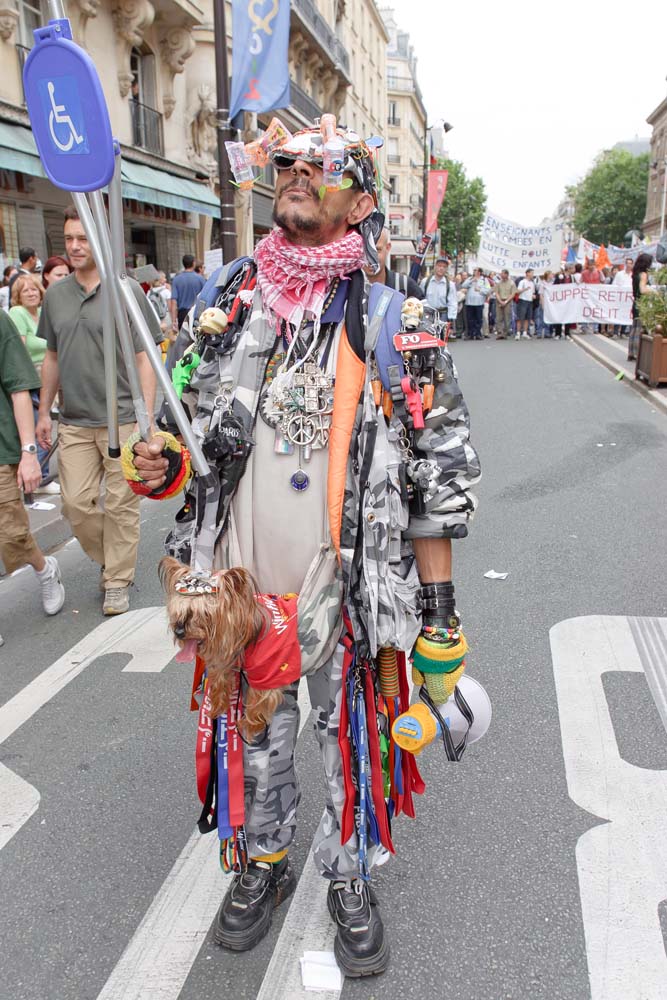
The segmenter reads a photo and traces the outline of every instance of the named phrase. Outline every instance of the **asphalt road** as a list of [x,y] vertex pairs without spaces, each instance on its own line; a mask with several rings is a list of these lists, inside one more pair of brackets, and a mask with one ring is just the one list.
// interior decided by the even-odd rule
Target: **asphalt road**
[[[656,703],[662,669],[667,673],[664,501],[667,478],[667,418],[570,342],[483,342],[452,345],[483,464],[480,507],[470,538],[454,543],[457,598],[471,648],[468,671],[486,686],[493,703],[492,729],[454,766],[434,747],[419,759],[428,786],[414,822],[403,820],[394,827],[398,856],[379,871],[376,882],[392,947],[392,965],[386,976],[319,994],[327,998],[454,998],[464,1000],[650,1000],[667,997],[667,877],[660,828],[664,821],[667,739]],[[301,996],[298,957],[332,946],[320,883],[307,860],[322,804],[321,777],[306,707],[297,755],[303,795],[294,860],[302,881],[291,905],[277,910],[270,936],[249,956],[228,955],[213,944],[207,932],[226,883],[215,867],[215,839],[193,835],[198,810],[193,775],[194,717],[188,712],[190,671],[174,663],[158,610],[163,603],[154,569],[176,504],[144,504],[139,568],[131,615],[103,624],[96,570],[73,541],[58,554],[68,588],[65,609],[56,619],[43,617],[31,570],[0,582],[0,784],[0,1000],[257,1000],[297,1000]],[[648,619],[657,655],[640,658],[633,643]],[[504,582],[483,577],[489,569],[510,574]]]

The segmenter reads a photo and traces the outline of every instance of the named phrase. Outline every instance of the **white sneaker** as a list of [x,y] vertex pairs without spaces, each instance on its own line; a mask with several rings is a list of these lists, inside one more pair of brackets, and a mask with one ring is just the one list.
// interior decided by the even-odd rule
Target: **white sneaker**
[[55,615],[62,609],[65,599],[65,590],[61,580],[61,572],[57,560],[52,556],[45,556],[45,570],[36,573],[41,586],[43,607],[47,615]]
[[520,340],[520,336],[521,336],[519,332],[517,332],[514,339],[516,340]]
[[531,335],[525,331],[521,335],[523,339],[531,339]]
[[0,646],[4,645],[4,639],[1,634],[0,637]]
[[36,494],[41,494],[60,495],[61,491],[59,483],[54,481],[42,486],[43,485],[38,486],[33,492]]

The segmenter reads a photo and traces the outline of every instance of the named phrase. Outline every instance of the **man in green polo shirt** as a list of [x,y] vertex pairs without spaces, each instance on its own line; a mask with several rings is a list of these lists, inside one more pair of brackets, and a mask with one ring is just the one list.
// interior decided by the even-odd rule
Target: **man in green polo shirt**
[[51,616],[61,610],[65,597],[58,564],[54,557],[43,555],[30,531],[29,522],[21,496],[21,489],[31,493],[38,486],[41,479],[41,471],[37,456],[31,391],[40,387],[40,379],[16,328],[10,318],[0,309],[0,553],[7,572],[11,573],[25,565],[32,565],[41,586],[43,608]]
[[[65,210],[65,246],[74,273],[51,286],[45,296],[37,333],[48,341],[43,365],[37,438],[43,447],[51,443],[50,409],[59,385],[62,396],[59,421],[58,466],[64,512],[83,550],[102,567],[101,584],[104,591],[103,614],[116,615],[129,610],[129,588],[134,578],[139,537],[139,498],[130,490],[121,471],[120,460],[109,458],[104,369],[103,329],[99,274],[82,224],[74,206]],[[117,345],[118,415],[121,446],[133,430],[135,421],[127,374],[120,347]],[[137,334],[133,328],[136,365],[149,414],[154,413],[156,376]],[[156,344],[163,337],[155,314],[139,285],[132,281],[133,290]],[[100,507],[100,487],[104,478],[104,508]]]

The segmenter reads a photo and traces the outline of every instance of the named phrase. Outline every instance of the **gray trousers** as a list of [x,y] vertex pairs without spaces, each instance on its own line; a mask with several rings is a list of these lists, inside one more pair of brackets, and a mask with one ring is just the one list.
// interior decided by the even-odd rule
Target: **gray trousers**
[[[286,688],[284,699],[273,716],[266,739],[251,746],[244,746],[245,824],[249,857],[259,859],[264,855],[278,853],[289,848],[295,836],[298,805],[300,794],[294,763],[294,758],[300,718],[297,683]],[[315,863],[322,875],[329,880],[349,880],[358,874],[358,848],[356,831],[344,846],[340,844],[341,820],[344,803],[343,767],[338,742],[342,689],[343,644],[339,642],[330,660],[307,678],[311,704],[314,711],[314,726],[323,763],[325,786],[325,807],[313,844]],[[368,863],[372,865],[375,848],[369,848]]]
[[496,302],[496,334],[502,336],[509,336],[511,333],[512,301],[503,306]]

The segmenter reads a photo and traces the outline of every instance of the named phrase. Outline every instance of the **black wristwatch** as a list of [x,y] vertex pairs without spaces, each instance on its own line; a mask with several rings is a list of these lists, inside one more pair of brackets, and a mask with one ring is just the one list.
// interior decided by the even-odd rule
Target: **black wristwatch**
[[27,444],[21,447],[22,452],[25,452],[29,454],[36,455],[37,453],[37,447],[35,443]]

